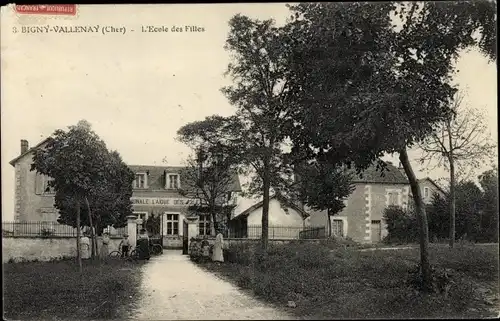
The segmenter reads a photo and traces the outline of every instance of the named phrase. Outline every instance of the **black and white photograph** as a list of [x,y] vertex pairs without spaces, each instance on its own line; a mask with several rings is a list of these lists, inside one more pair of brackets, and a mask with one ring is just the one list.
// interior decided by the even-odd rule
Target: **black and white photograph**
[[2,284],[4,320],[277,320],[412,319],[487,319],[500,317],[497,86],[497,0],[460,1],[143,4],[8,4],[1,7],[0,22],[1,96]]

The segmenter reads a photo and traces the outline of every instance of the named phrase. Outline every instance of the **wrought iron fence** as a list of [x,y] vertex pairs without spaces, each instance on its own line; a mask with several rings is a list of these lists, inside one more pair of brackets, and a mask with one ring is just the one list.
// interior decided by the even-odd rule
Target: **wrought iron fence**
[[299,238],[302,239],[319,239],[326,238],[326,231],[325,227],[317,227],[313,228],[309,228],[305,229],[299,233]]
[[[4,221],[2,224],[2,236],[7,236],[41,237],[39,236],[48,237],[52,236],[77,237],[77,229],[68,225],[64,225],[54,221],[30,221],[22,222]],[[126,226],[121,228],[112,228],[111,235],[121,236],[126,233]]]
[[[269,239],[298,239],[300,233],[305,228],[294,226],[269,226],[268,233]],[[258,225],[251,225],[235,228],[231,228],[229,231],[229,238],[247,238],[256,239],[261,238],[262,232],[262,226]]]

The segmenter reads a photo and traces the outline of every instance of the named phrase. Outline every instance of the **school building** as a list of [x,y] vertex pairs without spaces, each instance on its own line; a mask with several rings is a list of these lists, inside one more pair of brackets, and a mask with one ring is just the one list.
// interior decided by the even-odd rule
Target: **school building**
[[[162,224],[163,243],[165,247],[182,247],[183,237],[185,233],[184,221],[188,214],[188,207],[195,204],[200,200],[188,198],[179,194],[178,190],[187,183],[182,174],[184,167],[136,165],[128,165],[135,174],[135,179],[133,183],[133,194],[131,199],[134,213],[138,218],[145,220],[151,215],[160,216]],[[19,222],[56,222],[59,215],[57,210],[54,206],[54,192],[48,185],[50,178],[30,170],[32,162],[33,151],[42,147],[46,143],[46,139],[30,149],[27,140],[21,140],[21,151],[19,156],[13,159],[10,163],[15,169],[15,208],[14,221]],[[230,202],[235,201],[236,193],[241,191],[238,174],[234,172],[230,191],[227,196]],[[199,234],[209,234],[209,218],[202,215],[199,219]]]

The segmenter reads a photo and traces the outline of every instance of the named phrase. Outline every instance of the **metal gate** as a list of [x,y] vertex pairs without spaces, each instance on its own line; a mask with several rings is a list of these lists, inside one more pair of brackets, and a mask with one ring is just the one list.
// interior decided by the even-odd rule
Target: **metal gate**
[[188,255],[188,249],[189,241],[188,243],[189,238],[188,231],[188,225],[184,220],[183,222],[183,234],[182,251],[183,255]]

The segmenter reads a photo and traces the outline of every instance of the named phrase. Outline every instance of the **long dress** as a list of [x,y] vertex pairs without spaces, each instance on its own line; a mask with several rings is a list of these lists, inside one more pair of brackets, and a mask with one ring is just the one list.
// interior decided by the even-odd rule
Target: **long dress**
[[85,237],[82,237],[80,242],[81,244],[81,258],[84,259],[89,259],[90,257],[90,240],[87,236],[83,236]]
[[101,256],[102,258],[106,258],[109,254],[109,243],[110,239],[109,236],[105,235],[104,235],[102,239],[103,240],[103,244],[101,248]]
[[148,260],[150,258],[149,241],[147,234],[145,235],[140,235],[138,240],[137,241],[137,246],[139,254],[139,259],[143,260],[144,259]]
[[215,243],[213,248],[212,261],[219,262],[224,262],[223,251],[223,237],[221,233],[218,233],[216,237]]

